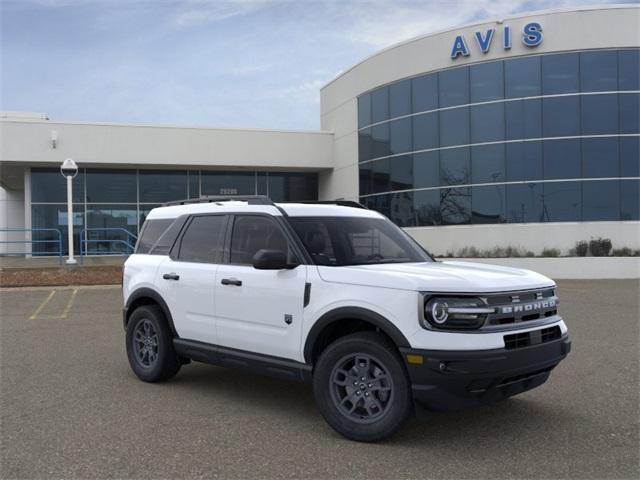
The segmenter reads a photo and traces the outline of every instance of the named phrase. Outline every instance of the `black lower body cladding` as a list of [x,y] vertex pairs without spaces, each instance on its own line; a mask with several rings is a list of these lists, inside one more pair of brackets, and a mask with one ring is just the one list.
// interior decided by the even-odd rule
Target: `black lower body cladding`
[[411,381],[414,401],[420,406],[431,411],[440,411],[453,410],[491,403],[532,389],[543,384],[547,380],[552,369],[570,353],[571,343],[567,334],[554,341],[512,350],[503,349],[476,351],[441,351],[404,348],[400,349]]

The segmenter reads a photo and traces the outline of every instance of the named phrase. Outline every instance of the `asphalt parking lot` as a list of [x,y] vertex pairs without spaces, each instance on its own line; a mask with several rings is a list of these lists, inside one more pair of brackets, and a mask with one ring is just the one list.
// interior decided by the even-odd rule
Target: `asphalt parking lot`
[[186,365],[175,379],[166,384],[146,384],[135,379],[126,360],[120,314],[121,295],[118,287],[7,289],[0,291],[1,323],[1,478],[330,478],[639,478],[639,281],[561,281],[560,286],[561,309],[573,336],[573,352],[553,373],[549,382],[540,388],[495,405],[467,411],[437,415],[427,422],[414,421],[392,439],[382,444],[360,444],[343,439],[326,425],[315,408],[310,387],[200,364]]

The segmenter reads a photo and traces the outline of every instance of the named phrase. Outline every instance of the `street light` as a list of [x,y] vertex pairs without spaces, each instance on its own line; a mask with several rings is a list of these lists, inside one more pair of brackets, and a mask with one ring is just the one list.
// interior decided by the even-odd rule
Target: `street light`
[[74,265],[78,263],[74,257],[73,224],[72,179],[78,174],[78,165],[70,158],[65,159],[60,168],[61,174],[66,178],[67,184],[67,209],[68,243],[68,258],[65,263],[68,265]]

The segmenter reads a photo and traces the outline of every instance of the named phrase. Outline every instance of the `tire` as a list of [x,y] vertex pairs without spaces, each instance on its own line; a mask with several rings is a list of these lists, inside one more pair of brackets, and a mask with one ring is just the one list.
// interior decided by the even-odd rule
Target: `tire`
[[126,340],[126,347],[128,359],[131,367],[137,377],[146,382],[158,382],[165,381],[175,376],[180,369],[181,365],[173,346],[173,336],[169,328],[161,308],[156,305],[146,305],[137,308],[132,312],[127,323]]
[[360,332],[343,337],[330,344],[322,353],[316,364],[313,377],[313,387],[315,399],[321,414],[333,429],[349,439],[365,442],[376,442],[389,437],[401,427],[411,414],[413,405],[410,384],[405,368],[394,345],[383,335],[373,332]]

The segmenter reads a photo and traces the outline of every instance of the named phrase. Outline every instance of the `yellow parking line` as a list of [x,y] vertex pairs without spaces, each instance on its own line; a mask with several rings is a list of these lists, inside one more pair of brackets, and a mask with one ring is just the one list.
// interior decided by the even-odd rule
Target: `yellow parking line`
[[36,310],[28,319],[33,320],[37,318],[39,314],[49,302],[52,299],[56,292],[56,290],[52,290],[48,296],[40,305]]
[[69,300],[63,312],[59,318],[66,318],[70,310],[74,300],[78,292],[78,288],[74,288],[70,296]]

